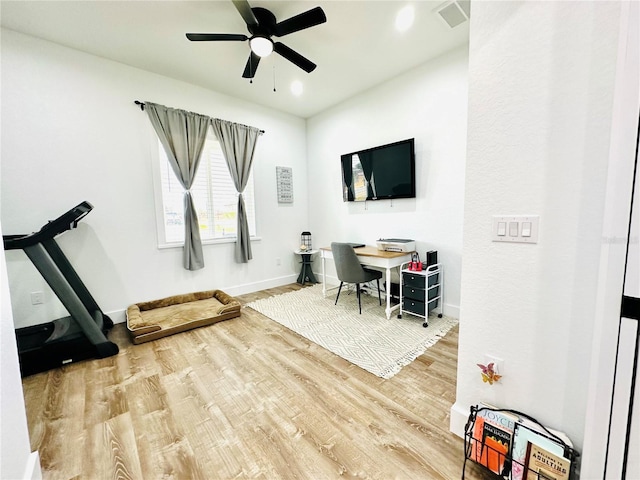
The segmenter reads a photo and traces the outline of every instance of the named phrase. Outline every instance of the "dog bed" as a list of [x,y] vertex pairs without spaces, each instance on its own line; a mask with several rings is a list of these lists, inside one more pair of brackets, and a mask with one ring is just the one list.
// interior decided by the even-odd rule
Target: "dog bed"
[[135,304],[128,307],[126,314],[127,326],[134,344],[138,344],[181,332],[240,316],[241,304],[233,297],[220,290],[213,290],[173,296],[157,300]]

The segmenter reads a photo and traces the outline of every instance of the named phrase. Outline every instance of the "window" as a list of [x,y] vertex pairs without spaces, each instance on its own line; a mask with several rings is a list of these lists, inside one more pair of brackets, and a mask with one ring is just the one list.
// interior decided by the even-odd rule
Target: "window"
[[366,177],[364,173],[361,162],[360,158],[356,153],[352,157],[353,186],[355,194],[354,195],[354,201],[363,201],[367,199],[368,194]]
[[[201,238],[203,242],[225,239],[235,239],[237,235],[237,202],[238,196],[219,143],[210,129],[202,154],[197,174],[192,186],[191,190],[199,222]],[[162,198],[162,215],[159,215],[159,235],[160,243],[169,244],[184,244],[184,190],[171,168],[163,147],[158,140],[159,156],[159,169]],[[251,174],[243,194],[247,215],[249,229],[251,237],[256,236],[253,174]]]

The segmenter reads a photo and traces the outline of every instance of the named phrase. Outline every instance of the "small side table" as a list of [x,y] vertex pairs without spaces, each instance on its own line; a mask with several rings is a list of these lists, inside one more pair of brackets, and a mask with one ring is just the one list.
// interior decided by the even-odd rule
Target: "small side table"
[[294,251],[294,253],[301,256],[301,270],[297,282],[303,286],[306,282],[315,283],[319,283],[316,279],[312,270],[312,256],[318,252],[318,250],[303,251],[298,249]]

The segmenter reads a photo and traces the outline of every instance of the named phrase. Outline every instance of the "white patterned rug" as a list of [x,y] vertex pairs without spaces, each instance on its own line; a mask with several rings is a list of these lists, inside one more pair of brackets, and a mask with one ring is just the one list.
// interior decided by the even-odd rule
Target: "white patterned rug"
[[358,313],[357,298],[355,292],[342,291],[337,305],[334,305],[336,290],[332,291],[325,299],[322,294],[322,284],[252,302],[247,305],[284,326],[341,357],[379,377],[387,379],[399,372],[402,367],[409,364],[446,334],[459,321],[448,317],[439,318],[434,313],[428,318],[428,328],[421,327],[424,319],[404,313],[402,320],[397,318],[397,310],[393,312],[390,319],[386,319],[384,297],[383,305],[379,306],[377,297],[362,295],[362,315]]

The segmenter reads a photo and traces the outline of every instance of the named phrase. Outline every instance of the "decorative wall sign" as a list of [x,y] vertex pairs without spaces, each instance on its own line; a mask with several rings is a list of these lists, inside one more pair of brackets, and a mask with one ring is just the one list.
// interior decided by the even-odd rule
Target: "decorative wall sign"
[[278,203],[293,203],[293,194],[292,171],[292,167],[286,167],[276,166],[277,187]]

